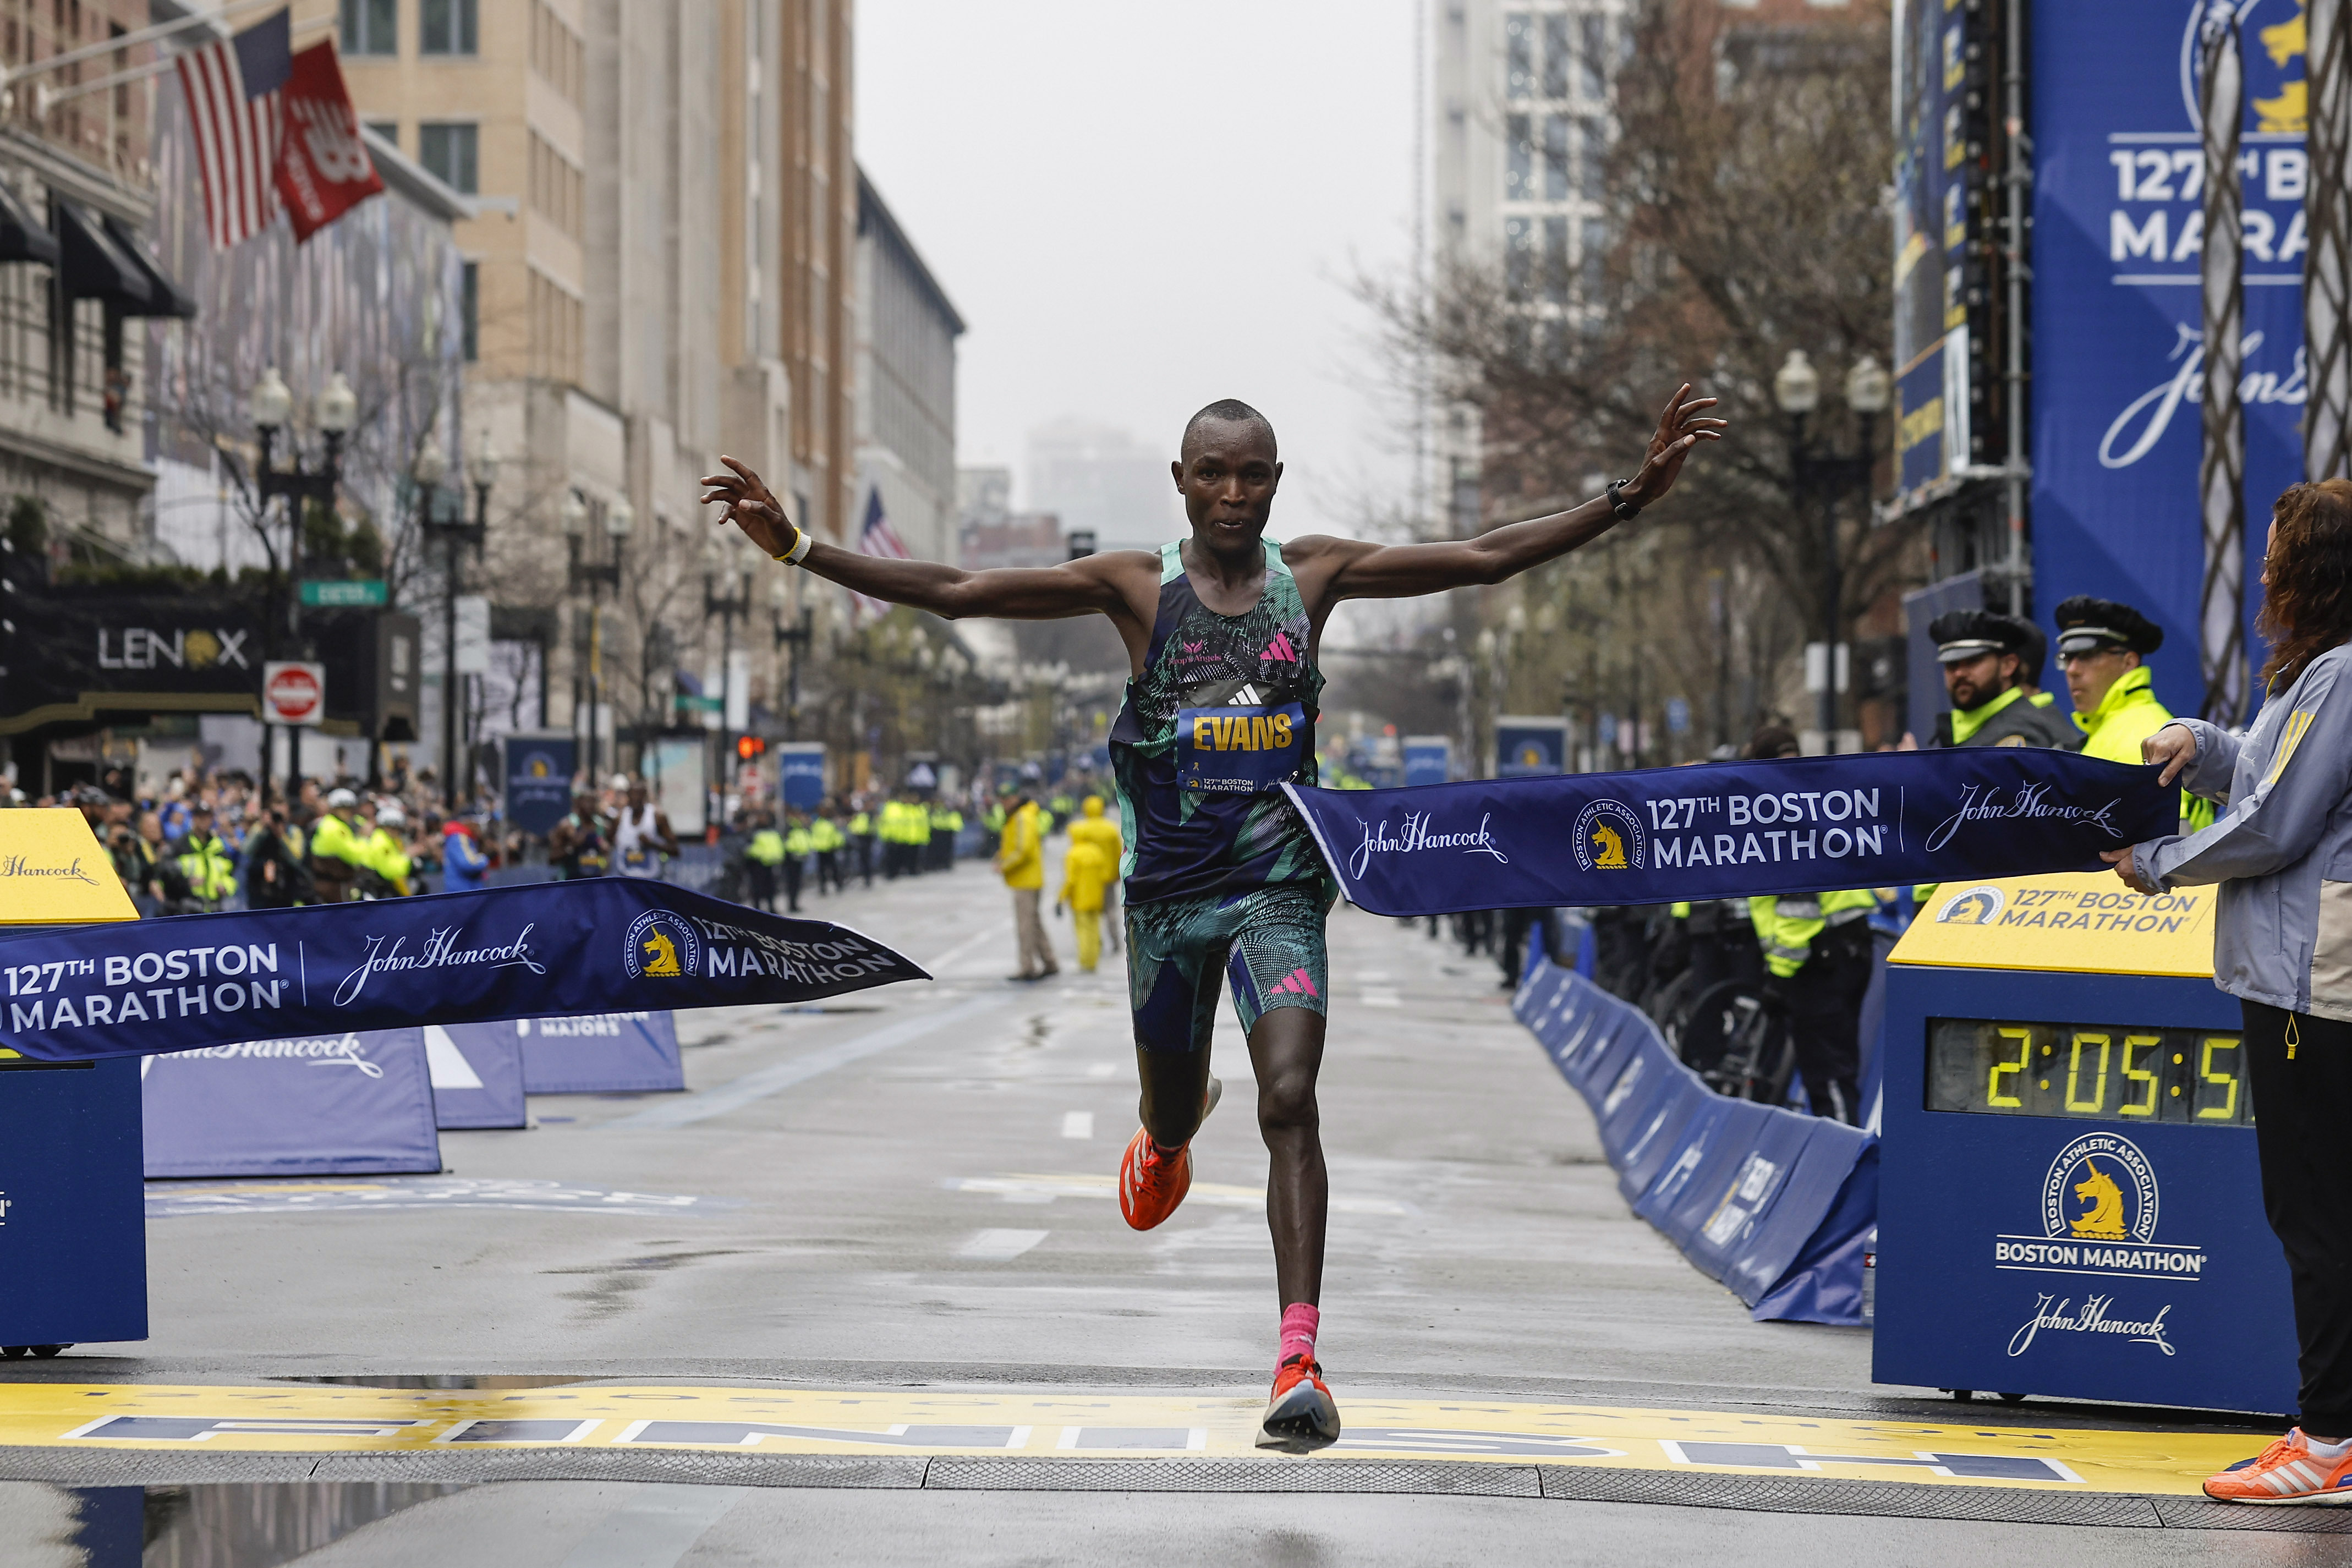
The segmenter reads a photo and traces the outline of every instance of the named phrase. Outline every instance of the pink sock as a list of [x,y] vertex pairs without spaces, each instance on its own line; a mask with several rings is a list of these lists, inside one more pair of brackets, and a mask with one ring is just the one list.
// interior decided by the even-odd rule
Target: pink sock
[[1315,1340],[1319,1328],[1319,1309],[1315,1305],[1302,1302],[1286,1305],[1282,1316],[1277,1367],[1287,1363],[1296,1355],[1303,1354],[1312,1361],[1315,1354]]

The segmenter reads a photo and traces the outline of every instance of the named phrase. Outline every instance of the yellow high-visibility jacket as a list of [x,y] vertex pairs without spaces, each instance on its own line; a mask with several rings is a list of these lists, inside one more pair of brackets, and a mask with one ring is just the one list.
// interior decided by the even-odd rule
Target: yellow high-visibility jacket
[[1874,891],[1866,889],[1801,895],[1760,896],[1748,900],[1749,913],[1771,975],[1784,979],[1795,974],[1811,956],[1811,942],[1829,926],[1865,918],[1878,903]]

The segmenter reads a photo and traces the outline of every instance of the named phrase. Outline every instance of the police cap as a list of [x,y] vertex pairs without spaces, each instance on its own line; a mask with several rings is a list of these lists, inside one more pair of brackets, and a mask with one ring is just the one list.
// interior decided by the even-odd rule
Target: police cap
[[2062,657],[2105,648],[2120,648],[2145,656],[2158,650],[2164,638],[2163,629],[2130,605],[2089,595],[2074,595],[2058,605],[2053,616],[2059,631],[2059,649]]
[[1929,637],[1937,646],[1937,658],[1944,665],[1963,662],[1989,654],[2023,653],[2025,641],[2019,624],[2009,617],[1980,609],[1959,609],[1943,613],[1930,623]]

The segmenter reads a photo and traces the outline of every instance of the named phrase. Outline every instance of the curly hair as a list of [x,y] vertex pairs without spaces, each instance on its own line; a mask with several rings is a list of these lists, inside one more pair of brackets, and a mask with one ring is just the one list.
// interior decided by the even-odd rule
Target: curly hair
[[2352,480],[2332,478],[2289,487],[2276,500],[2263,574],[2266,595],[2255,627],[2272,647],[2260,678],[2267,690],[2294,681],[2315,657],[2352,638]]

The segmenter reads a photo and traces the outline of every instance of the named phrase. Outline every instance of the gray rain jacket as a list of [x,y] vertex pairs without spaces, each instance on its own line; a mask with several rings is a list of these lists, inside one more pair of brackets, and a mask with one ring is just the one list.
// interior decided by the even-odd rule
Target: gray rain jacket
[[2215,929],[2215,983],[2225,993],[2275,1007],[2352,1022],[2352,644],[2315,658],[2284,694],[2267,702],[2247,733],[2240,738],[2200,720],[2175,720],[2194,733],[2199,750],[2181,780],[2192,794],[2218,799],[2226,792],[2231,806],[2211,826],[2191,835],[2157,838],[2136,847],[2135,863],[2151,886],[2220,884]]

